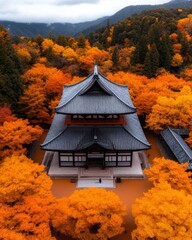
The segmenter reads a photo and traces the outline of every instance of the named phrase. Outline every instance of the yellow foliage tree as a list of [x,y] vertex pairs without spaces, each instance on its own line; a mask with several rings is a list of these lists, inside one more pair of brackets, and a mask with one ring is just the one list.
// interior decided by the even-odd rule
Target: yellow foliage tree
[[17,51],[17,53],[19,57],[23,64],[26,64],[30,62],[32,58],[30,53],[29,52],[27,48],[18,48]]
[[175,54],[174,54],[173,58],[172,56],[171,66],[175,67],[179,67],[183,64],[183,60],[182,56],[178,53],[177,53]]
[[26,153],[27,149],[23,146],[31,143],[35,140],[36,140],[40,137],[42,133],[42,129],[38,126],[32,127],[34,126],[30,126],[28,120],[17,119],[16,121],[4,122],[4,123],[0,128],[0,157],[1,159],[5,157],[9,156],[13,154],[20,155],[18,154]]
[[184,164],[180,164],[174,161],[162,158],[156,158],[153,160],[153,164],[151,168],[149,169],[144,170],[144,172],[148,177],[150,182],[151,181],[154,185],[154,186],[162,182],[166,182],[170,184],[173,189],[179,190],[183,190],[188,193],[192,193],[192,189],[191,182],[192,173],[186,172],[187,167],[189,163]]
[[45,51],[50,48],[52,49],[54,45],[54,42],[50,39],[44,39],[41,45],[43,51]]
[[184,34],[185,34],[186,38],[189,42],[191,39],[191,30],[192,18],[192,14],[189,14],[187,17],[182,19],[178,20],[178,24],[177,26],[180,31]]
[[191,128],[192,104],[192,94],[187,92],[190,91],[190,87],[184,87],[184,89],[189,89],[187,90],[182,90],[178,96],[177,95],[176,99],[167,97],[158,97],[156,105],[153,106],[152,111],[147,117],[146,122],[148,127],[153,130],[158,131],[163,129],[169,126],[170,127],[176,127]]
[[118,196],[112,192],[104,189],[90,188],[80,190],[76,190],[69,198],[65,199],[60,199],[55,205],[52,216],[52,223],[54,228],[64,234],[69,235],[76,239],[81,239],[85,240],[90,239],[100,239],[105,240],[110,238],[121,233],[123,230],[122,223],[123,225],[123,218],[125,214],[125,208],[122,204]]
[[181,240],[192,239],[192,218],[188,216],[192,216],[192,209],[191,205],[192,199],[192,195],[187,194],[183,191],[172,189],[168,183],[161,183],[144,194],[144,197],[136,200],[136,202],[133,206],[132,211],[135,221],[137,227],[132,233],[132,240],[146,240],[150,239],[159,240]]
[[51,192],[52,181],[50,179],[44,171],[44,167],[34,163],[23,155],[18,157],[14,156],[4,159],[0,166],[1,175],[0,176],[0,233],[1,239],[8,240],[16,239],[21,240],[34,240],[39,239],[54,240],[55,238],[51,237],[50,224],[50,212],[51,206],[55,200]]
[[17,202],[22,201],[23,197],[33,195],[38,193],[39,195],[46,196],[47,192],[51,189],[52,183],[51,179],[47,175],[44,171],[44,165],[40,165],[36,163],[34,163],[24,155],[18,156],[13,156],[5,158],[3,162],[1,163],[0,168],[1,172],[0,179],[0,202],[8,204]]
[[73,63],[73,62],[77,61],[78,57],[78,55],[73,49],[69,47],[65,47],[62,53],[62,55],[65,59],[66,57],[66,59],[69,63]]
[[26,71],[22,76],[23,81],[25,86],[27,86],[33,83],[41,84],[46,82],[46,81],[50,76],[55,74],[56,73],[60,71],[56,68],[52,67],[51,68],[47,67],[43,64],[37,63],[38,64],[34,64],[32,68]]

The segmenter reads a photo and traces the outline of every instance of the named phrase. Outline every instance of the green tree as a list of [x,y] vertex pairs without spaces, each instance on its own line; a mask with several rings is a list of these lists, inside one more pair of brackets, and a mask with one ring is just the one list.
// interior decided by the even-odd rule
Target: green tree
[[22,69],[21,64],[18,57],[15,52],[11,44],[10,36],[9,36],[8,32],[4,28],[0,26],[0,103],[7,103],[12,105],[15,110],[20,94],[21,95],[22,94],[22,90],[23,86],[22,81],[20,77],[21,72],[22,74]]
[[154,76],[159,66],[159,54],[155,43],[153,43],[150,51],[151,65],[151,72],[152,76]]
[[112,56],[113,68],[116,68],[117,70],[119,59],[119,51],[117,45],[114,49]]
[[161,42],[159,53],[160,55],[159,59],[160,63],[160,66],[166,69],[166,70],[170,70],[171,62],[171,53],[170,44],[168,38],[165,36],[163,36]]
[[133,56],[131,60],[131,63],[134,65],[139,63],[140,64],[144,64],[145,58],[146,58],[146,54],[148,50],[147,45],[147,40],[145,36],[141,36],[141,37],[136,46],[135,50],[133,54]]
[[145,60],[144,63],[144,70],[143,71],[144,75],[148,77],[149,78],[151,78],[153,76],[152,71],[152,66],[151,57],[150,50],[148,50],[146,54]]
[[84,35],[80,35],[79,37],[78,35],[77,42],[77,46],[80,48],[85,48],[86,44]]

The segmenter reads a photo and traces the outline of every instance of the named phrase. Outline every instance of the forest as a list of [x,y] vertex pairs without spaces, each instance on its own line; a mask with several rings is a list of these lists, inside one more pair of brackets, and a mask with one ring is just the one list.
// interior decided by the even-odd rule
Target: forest
[[[48,39],[39,35],[33,38],[10,36],[8,31],[0,25],[0,172],[0,239],[10,240],[43,239],[56,239],[52,232],[57,231],[77,239],[109,239],[123,231],[123,218],[126,214],[125,208],[116,195],[109,191],[93,188],[76,191],[68,198],[56,199],[51,192],[51,181],[45,172],[43,166],[32,162],[27,156],[29,146],[42,135],[44,129],[49,127],[53,117],[54,111],[60,100],[64,85],[72,84],[82,80],[93,70],[94,63],[98,63],[99,71],[109,79],[119,84],[128,86],[131,97],[144,128],[159,134],[160,131],[168,127],[190,129],[189,137],[185,139],[192,148],[192,9],[174,9],[170,10],[159,9],[148,11],[135,15],[113,25],[108,25],[87,36],[81,35],[75,38],[62,35],[54,36],[51,32]],[[191,217],[192,188],[190,182],[190,173],[186,172],[186,165],[180,165],[173,161],[155,158],[153,166],[145,173],[154,186],[144,196],[136,201],[132,210],[137,228],[132,232],[132,240],[192,239],[192,221]],[[90,209],[86,208],[87,202],[91,202]],[[90,195],[95,196],[94,201],[90,200]],[[186,223],[180,226],[181,221]]]

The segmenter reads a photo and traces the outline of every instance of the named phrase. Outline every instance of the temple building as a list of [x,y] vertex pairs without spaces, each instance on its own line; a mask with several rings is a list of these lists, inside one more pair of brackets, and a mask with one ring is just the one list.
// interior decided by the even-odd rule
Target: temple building
[[[139,156],[139,153],[150,148],[150,145],[145,136],[136,113],[136,109],[131,100],[127,86],[120,85],[109,80],[98,71],[97,65],[94,65],[94,70],[87,78],[75,84],[64,86],[63,93],[59,104],[56,108],[54,118],[52,124],[45,140],[40,147],[48,152],[51,157],[46,156],[49,161],[46,165],[52,166],[52,171],[54,167],[58,169],[53,171],[59,171],[60,175],[68,170],[65,169],[80,168],[88,169],[97,167],[100,169],[112,168],[116,169],[121,168],[130,169],[134,166],[134,161],[138,161],[134,159],[134,152]],[[140,158],[139,164],[143,164]],[[53,165],[52,160],[55,161]]]

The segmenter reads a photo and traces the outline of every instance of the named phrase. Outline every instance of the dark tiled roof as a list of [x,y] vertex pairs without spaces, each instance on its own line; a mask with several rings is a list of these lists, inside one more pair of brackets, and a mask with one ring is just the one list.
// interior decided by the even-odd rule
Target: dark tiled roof
[[160,133],[163,138],[173,153],[177,159],[179,163],[183,163],[188,162],[191,160],[192,160],[192,151],[182,138],[180,135],[179,135],[174,131],[170,128],[167,128]]
[[192,161],[190,161],[187,169],[188,171],[192,171]]
[[[63,96],[62,94],[61,100],[59,104],[56,109],[56,113],[71,114],[116,114],[120,113],[124,114],[133,113],[137,111],[133,104],[130,97],[127,86],[123,86],[115,83],[105,78],[102,74],[98,72],[97,66],[95,64],[94,72],[89,75],[86,79],[76,84],[64,87]],[[91,91],[95,83],[102,89],[102,91],[98,90],[99,91]]]
[[189,129],[185,128],[172,128],[172,130],[181,136],[189,136]]
[[59,109],[57,107],[56,112],[60,113],[71,114],[83,114],[81,113],[88,114],[116,114],[129,113],[129,109],[126,104],[122,102],[117,98],[115,96],[111,96],[102,94],[93,94],[91,95],[82,95],[81,97],[77,96],[75,96],[73,100]]
[[[126,115],[126,120],[129,122],[125,125],[119,126],[104,126],[100,125],[96,126],[92,126],[86,125],[82,126],[69,126],[63,127],[64,123],[65,115],[59,114],[55,114],[54,120],[47,136],[43,144],[41,145],[42,149],[49,150],[77,151],[88,148],[94,144],[97,144],[102,147],[109,150],[141,150],[150,148],[150,144],[148,142],[145,137],[136,114],[130,114],[135,116]],[[131,129],[131,121],[133,121],[134,129]]]

